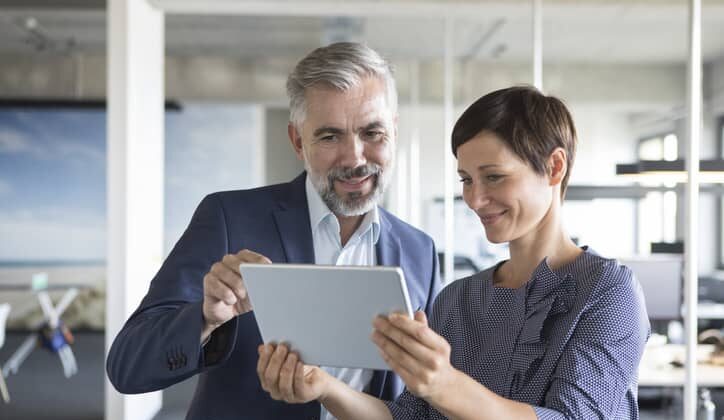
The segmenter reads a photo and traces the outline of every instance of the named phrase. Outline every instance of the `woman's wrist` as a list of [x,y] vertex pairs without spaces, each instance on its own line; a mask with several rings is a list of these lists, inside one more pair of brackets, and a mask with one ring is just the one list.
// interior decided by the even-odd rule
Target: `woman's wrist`
[[428,396],[425,400],[433,406],[437,408],[447,407],[451,404],[455,404],[452,400],[456,395],[461,392],[471,379],[467,375],[451,366],[451,371],[449,375],[449,378],[445,386],[441,386],[438,391]]

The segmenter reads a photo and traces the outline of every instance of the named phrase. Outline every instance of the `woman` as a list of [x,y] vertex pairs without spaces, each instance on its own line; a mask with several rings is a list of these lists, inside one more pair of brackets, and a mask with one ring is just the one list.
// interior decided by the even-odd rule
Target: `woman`
[[479,215],[489,242],[509,242],[510,259],[446,287],[436,299],[429,327],[424,312],[417,312],[413,319],[397,314],[375,318],[373,338],[385,361],[405,381],[406,389],[396,401],[386,402],[353,390],[320,369],[304,365],[283,346],[260,345],[258,371],[262,385],[274,398],[292,402],[304,402],[317,399],[339,419],[442,419],[638,419],[636,371],[650,330],[640,288],[628,268],[596,254],[590,247],[578,248],[563,230],[561,207],[575,154],[576,136],[572,118],[561,100],[545,96],[532,87],[515,87],[492,92],[472,104],[457,121],[452,136],[452,149],[457,158],[465,203]]

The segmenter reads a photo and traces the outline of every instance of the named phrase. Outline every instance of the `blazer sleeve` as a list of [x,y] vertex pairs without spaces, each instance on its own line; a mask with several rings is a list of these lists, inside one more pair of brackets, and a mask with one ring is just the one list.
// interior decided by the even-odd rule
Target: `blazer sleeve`
[[[232,319],[214,332],[211,339],[202,349],[200,338],[203,322],[203,278],[213,264],[229,252],[228,239],[223,207],[218,196],[213,194],[204,198],[197,208],[189,225],[151,282],[148,292],[137,310],[132,314],[114,340],[108,355],[106,369],[110,381],[119,392],[132,394],[148,392],[166,388],[227,359],[232,350],[235,341],[237,318]],[[135,282],[142,279],[128,279]]]
[[437,296],[442,289],[442,283],[440,273],[439,261],[438,256],[434,242],[433,242],[431,247],[432,249],[432,269],[430,281],[430,288],[427,300],[427,304],[425,310],[428,317],[432,317],[433,306],[435,302]]

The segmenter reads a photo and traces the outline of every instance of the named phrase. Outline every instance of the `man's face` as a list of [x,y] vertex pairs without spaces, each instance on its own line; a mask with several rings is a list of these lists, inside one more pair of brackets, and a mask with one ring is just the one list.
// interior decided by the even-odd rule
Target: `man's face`
[[393,160],[396,134],[396,116],[387,100],[384,80],[374,77],[362,79],[360,84],[344,92],[325,86],[308,88],[305,95],[306,107],[306,118],[300,127],[289,125],[289,135],[298,157],[303,160],[310,179],[318,192],[331,211],[340,216],[354,216],[366,213],[380,200],[388,181]]

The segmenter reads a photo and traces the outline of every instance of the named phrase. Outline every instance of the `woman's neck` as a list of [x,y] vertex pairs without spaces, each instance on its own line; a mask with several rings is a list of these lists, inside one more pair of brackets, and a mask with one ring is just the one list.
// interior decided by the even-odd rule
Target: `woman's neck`
[[552,207],[535,229],[524,236],[509,242],[510,259],[501,266],[496,272],[496,285],[499,287],[518,288],[527,282],[543,259],[547,258],[548,265],[553,269],[561,267],[573,261],[582,251],[569,237],[562,226],[557,205]]

